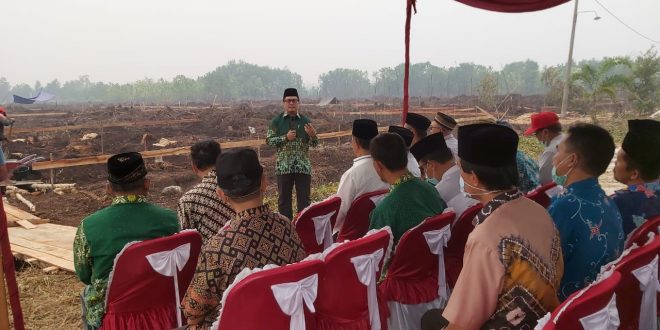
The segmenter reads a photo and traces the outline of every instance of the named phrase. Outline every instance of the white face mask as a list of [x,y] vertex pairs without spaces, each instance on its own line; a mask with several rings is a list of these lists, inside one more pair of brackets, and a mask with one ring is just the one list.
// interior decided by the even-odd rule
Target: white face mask
[[[498,192],[500,192],[503,190],[491,190],[491,191],[481,188],[473,186],[464,181],[464,180],[461,175],[459,179],[459,189],[462,194],[468,198],[476,196],[481,196],[490,194]],[[472,189],[482,191],[481,193],[467,193],[464,188],[465,186],[466,185]]]

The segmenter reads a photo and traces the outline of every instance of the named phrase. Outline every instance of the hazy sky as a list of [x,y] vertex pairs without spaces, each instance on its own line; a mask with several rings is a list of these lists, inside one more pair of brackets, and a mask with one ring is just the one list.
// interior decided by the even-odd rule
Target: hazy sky
[[[233,59],[241,59],[251,63],[288,68],[301,74],[306,84],[317,84],[319,74],[338,67],[365,69],[371,71],[401,63],[404,55],[403,38],[405,0],[178,0],[11,0],[0,3],[0,74],[13,84],[25,82],[31,85],[38,79],[44,84],[52,79],[69,80],[87,73],[93,81],[128,82],[148,77],[169,79],[178,74],[197,77]],[[480,10],[449,0],[418,0],[418,12],[412,21],[411,62],[429,61],[437,66],[449,66],[464,62],[473,62],[499,68],[508,62],[530,58],[544,65],[566,62],[574,2],[536,13],[504,14]],[[633,33],[612,17],[593,0],[580,0],[580,11],[596,10],[602,19],[593,21],[594,13],[580,13],[578,19],[574,55],[575,60],[618,55],[638,55],[654,44]],[[598,0],[622,20],[649,37],[660,41],[660,0]]]

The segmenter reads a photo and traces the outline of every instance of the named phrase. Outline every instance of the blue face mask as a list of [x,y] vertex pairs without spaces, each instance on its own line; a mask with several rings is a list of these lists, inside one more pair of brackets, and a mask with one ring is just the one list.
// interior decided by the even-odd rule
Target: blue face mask
[[560,163],[557,164],[557,166],[553,166],[552,171],[552,179],[557,185],[561,186],[565,186],[565,184],[567,180],[568,175],[569,175],[573,168],[571,167],[567,172],[565,175],[558,175],[557,172],[557,167],[561,165],[562,163],[568,159],[568,155],[567,157],[563,159]]

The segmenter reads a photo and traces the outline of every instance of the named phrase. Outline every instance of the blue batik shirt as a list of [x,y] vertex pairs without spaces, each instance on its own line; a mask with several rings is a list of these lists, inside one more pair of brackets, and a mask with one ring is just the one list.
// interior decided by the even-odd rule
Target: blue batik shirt
[[621,214],[624,234],[628,235],[647,220],[656,216],[660,215],[660,181],[655,181],[644,184],[636,185],[631,185],[626,189],[616,191],[612,197],[618,208]]
[[519,182],[518,186],[519,190],[525,193],[529,192],[533,190],[539,186],[539,168],[537,163],[531,158],[521,151],[517,151],[516,159],[517,163],[517,167],[519,175]]
[[615,203],[608,198],[600,186],[596,178],[590,178],[570,184],[561,194],[554,197],[548,210],[560,234],[564,263],[564,273],[558,293],[560,300],[564,300],[572,293],[586,286],[595,280],[600,270],[601,266],[617,258],[623,250],[624,239],[621,216]]

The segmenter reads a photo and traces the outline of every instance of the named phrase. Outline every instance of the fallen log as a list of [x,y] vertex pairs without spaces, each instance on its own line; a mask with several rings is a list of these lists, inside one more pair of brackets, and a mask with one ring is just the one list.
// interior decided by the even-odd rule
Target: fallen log
[[16,198],[24,204],[29,208],[31,212],[35,212],[36,210],[36,208],[33,203],[32,203],[24,197],[19,193],[16,193]]

